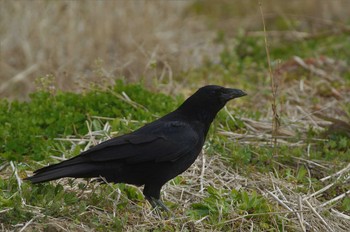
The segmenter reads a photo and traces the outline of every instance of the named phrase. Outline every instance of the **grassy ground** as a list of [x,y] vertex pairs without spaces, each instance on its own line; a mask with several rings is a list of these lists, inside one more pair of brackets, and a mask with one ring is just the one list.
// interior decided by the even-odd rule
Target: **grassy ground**
[[[311,3],[300,6],[301,1],[294,1],[284,6],[276,1],[263,1],[263,14],[268,32],[264,33],[258,3],[251,1],[234,5],[229,0],[214,5],[209,1],[164,4],[160,2],[142,3],[143,11],[136,3],[120,2],[102,4],[79,7],[79,3],[34,1],[34,5],[39,11],[51,16],[42,21],[39,15],[23,14],[7,32],[2,42],[1,65],[2,90],[1,94],[12,100],[0,99],[0,188],[0,228],[4,231],[104,231],[108,230],[149,231],[347,231],[350,225],[350,78],[349,59],[350,55],[349,18],[345,12],[347,1],[319,1],[316,7]],[[140,188],[122,184],[101,184],[88,180],[64,179],[34,186],[20,180],[37,168],[69,158],[108,138],[129,132],[173,110],[191,93],[200,86],[209,83],[220,84],[244,89],[250,95],[230,103],[220,113],[212,126],[202,153],[190,169],[164,186],[161,196],[176,216],[158,215],[143,198]],[[1,18],[6,19],[19,17],[23,2],[2,1]],[[125,17],[117,8],[125,6],[125,14],[135,19],[134,24],[113,23]],[[16,32],[28,39],[27,44],[14,43]],[[78,84],[79,92],[67,92],[78,80],[86,80],[85,84]],[[59,41],[60,35],[71,42],[56,45],[58,50],[49,41]],[[32,26],[32,31],[15,30],[26,23]],[[58,20],[62,14],[78,24]],[[271,60],[270,67],[267,61],[265,39]],[[158,7],[164,9],[164,14],[153,14]],[[65,30],[55,32],[54,22]],[[94,13],[96,21],[85,21]],[[80,32],[72,33],[77,26],[83,28]],[[17,53],[16,59],[3,59]],[[144,36],[133,36],[138,29]],[[114,31],[107,30],[112,25],[119,28]],[[33,52],[36,45],[42,56]],[[133,56],[117,59],[121,54]],[[131,47],[129,38],[136,40]],[[136,80],[143,84],[129,84]],[[37,76],[35,85],[30,83]],[[24,98],[29,101],[13,100]],[[273,118],[277,124],[272,127]],[[80,79],[75,76],[87,76]]]

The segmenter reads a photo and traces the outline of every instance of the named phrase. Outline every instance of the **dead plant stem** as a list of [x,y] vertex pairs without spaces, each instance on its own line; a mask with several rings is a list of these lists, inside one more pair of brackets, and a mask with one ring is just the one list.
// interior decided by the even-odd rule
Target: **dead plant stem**
[[277,154],[277,135],[279,124],[279,117],[277,111],[276,101],[277,95],[277,85],[275,81],[271,65],[271,62],[269,50],[267,38],[266,26],[262,7],[262,3],[261,0],[259,0],[259,6],[262,19],[263,28],[264,34],[264,38],[266,53],[268,65],[270,81],[271,85],[272,97],[272,110],[273,114],[272,123],[272,131],[273,151],[273,155],[276,156]]

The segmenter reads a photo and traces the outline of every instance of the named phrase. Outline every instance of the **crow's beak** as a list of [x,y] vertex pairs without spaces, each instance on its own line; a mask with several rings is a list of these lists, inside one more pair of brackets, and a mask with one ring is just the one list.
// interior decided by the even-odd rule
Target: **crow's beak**
[[246,95],[247,95],[247,93],[239,89],[235,89],[225,88],[225,89],[222,93],[222,98],[226,100],[226,101],[236,98],[242,97]]

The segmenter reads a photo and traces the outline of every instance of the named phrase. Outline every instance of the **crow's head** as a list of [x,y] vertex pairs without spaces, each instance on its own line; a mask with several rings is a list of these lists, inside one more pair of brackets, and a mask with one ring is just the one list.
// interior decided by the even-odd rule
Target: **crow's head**
[[208,85],[199,89],[182,104],[179,109],[186,111],[188,113],[192,112],[197,114],[197,115],[202,113],[205,114],[209,114],[214,118],[219,110],[222,109],[229,100],[247,95],[244,91],[237,89],[227,88],[215,85]]
[[239,89],[237,89],[227,88],[215,85],[208,85],[199,89],[195,94],[203,95],[201,96],[204,98],[208,98],[208,101],[213,101],[217,103],[225,104],[228,101],[232,99],[242,97],[248,94],[243,91]]
[[194,98],[193,99],[193,103],[191,104],[196,104],[200,105],[204,104],[203,106],[211,108],[210,107],[212,106],[217,109],[220,110],[229,100],[247,95],[248,94],[243,91],[239,89],[237,89],[227,88],[215,85],[208,85],[201,88],[188,99]]

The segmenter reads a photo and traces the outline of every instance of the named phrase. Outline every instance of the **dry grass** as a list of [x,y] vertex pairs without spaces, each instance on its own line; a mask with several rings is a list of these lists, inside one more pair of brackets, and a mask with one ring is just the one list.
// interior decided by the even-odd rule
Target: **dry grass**
[[[309,160],[310,154],[318,141],[323,140],[319,138],[307,139],[308,130],[312,128],[317,131],[324,131],[326,127],[331,134],[341,131],[345,133],[350,133],[348,121],[350,117],[344,108],[344,104],[350,101],[349,86],[344,84],[343,79],[339,77],[344,73],[349,71],[344,62],[325,57],[302,59],[298,56],[280,65],[275,71],[275,80],[278,84],[278,95],[283,96],[284,100],[277,98],[279,114],[281,115],[280,126],[275,134],[271,125],[275,112],[269,106],[272,100],[261,95],[255,96],[254,104],[260,108],[266,107],[265,116],[258,121],[247,118],[241,118],[248,130],[245,134],[240,134],[230,131],[221,130],[219,133],[228,137],[233,142],[258,146],[276,146],[301,147],[305,149],[305,158],[293,157],[296,163],[303,165],[307,168],[307,172],[310,180],[307,193],[303,194],[298,189],[305,186],[291,183],[279,177],[277,173],[264,174],[259,172],[247,179],[248,183],[252,183],[254,189],[258,189],[264,196],[290,213],[280,213],[280,216],[293,223],[296,231],[348,231],[350,224],[350,214],[338,211],[334,208],[336,203],[349,196],[350,192],[350,164],[343,167],[335,167],[326,162]],[[319,200],[337,184],[346,186],[344,192],[339,193],[334,197],[323,201]],[[311,75],[306,78],[295,78],[295,72],[299,72],[306,69]],[[319,178],[323,184],[322,188],[317,191],[310,178]],[[322,177],[323,173],[333,169],[337,172]],[[333,126],[340,123],[342,129],[336,128],[340,131],[333,130]],[[273,160],[281,168],[287,167]],[[296,140],[296,134],[300,134],[300,138]],[[270,141],[276,137],[276,143]],[[312,102],[317,98],[318,104]],[[342,86],[338,89],[331,86]],[[344,119],[340,121],[336,118]],[[278,154],[283,156],[286,154]]]
[[83,3],[79,1],[9,1],[1,0],[1,29],[2,33],[1,46],[1,96],[23,97],[34,88],[33,81],[35,77],[51,74],[57,77],[58,87],[65,89],[77,89],[82,87],[77,82],[101,81],[94,71],[99,70],[104,76],[124,78],[129,81],[138,81],[142,79],[150,86],[157,84],[157,80],[168,83],[172,81],[174,70],[181,70],[200,65],[203,54],[212,55],[216,53],[211,45],[213,32],[208,32],[198,20],[183,16],[183,10],[189,3],[185,1],[90,1]]
[[[181,71],[200,66],[205,58],[215,62],[222,47],[213,41],[218,29],[223,30],[231,36],[240,28],[251,30],[261,30],[261,19],[257,13],[257,1],[240,1],[235,8],[225,7],[229,1],[223,1],[219,4],[207,5],[208,9],[203,10],[210,16],[212,14],[220,20],[213,29],[208,29],[206,22],[202,17],[191,13],[186,13],[189,5],[195,1],[90,1],[82,3],[81,1],[45,1],[41,0],[25,1],[17,1],[1,0],[0,19],[1,48],[0,53],[0,97],[25,98],[35,87],[34,78],[52,73],[56,78],[59,89],[79,90],[91,81],[102,82],[101,75],[113,78],[124,78],[128,81],[143,81],[152,89],[162,88],[165,92],[178,91],[177,85],[181,84],[172,80],[182,72]],[[273,0],[263,1],[267,25],[281,15],[292,23],[293,19],[305,18],[297,30],[311,31],[326,28],[333,30],[342,26],[342,21],[347,19],[348,0],[338,1],[317,0],[284,2]]]

